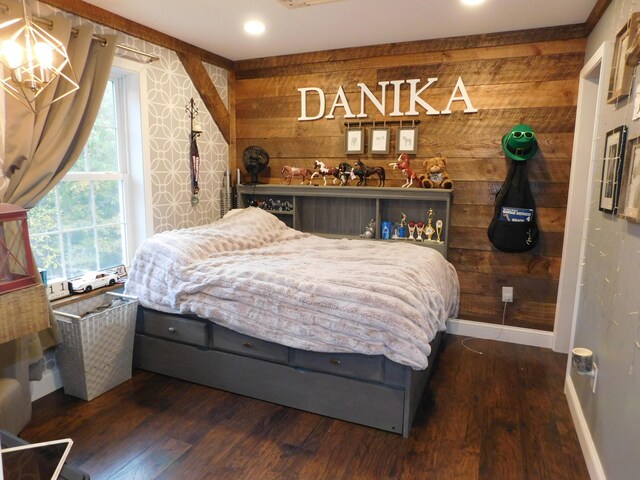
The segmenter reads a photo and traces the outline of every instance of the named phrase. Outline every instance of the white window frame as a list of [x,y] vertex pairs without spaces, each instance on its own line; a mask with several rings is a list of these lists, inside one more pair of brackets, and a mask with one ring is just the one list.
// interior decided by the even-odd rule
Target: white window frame
[[126,109],[122,109],[124,118],[122,120],[125,127],[122,131],[127,136],[125,144],[129,150],[123,154],[129,159],[127,163],[129,176],[126,195],[128,199],[125,203],[126,219],[129,229],[127,237],[127,245],[129,261],[131,261],[136,250],[147,238],[153,234],[153,220],[151,182],[150,149],[147,133],[149,129],[148,115],[147,64],[141,63],[121,57],[115,57],[112,69],[120,78],[120,88],[123,88],[126,95],[125,103]]
[[[119,57],[115,57],[110,78],[116,91],[115,95],[117,123],[119,172],[68,172],[60,182],[77,181],[98,181],[115,180],[122,181],[122,214],[124,227],[124,262],[128,267],[138,246],[152,233],[153,227],[151,205],[149,147],[148,141],[144,141],[142,132],[148,131],[147,110],[146,65]],[[56,194],[58,225],[62,224],[60,217],[59,200]],[[66,265],[64,247],[61,251],[62,266]],[[65,234],[76,229],[66,229]],[[76,230],[86,230],[85,226]],[[60,230],[57,235],[63,235]]]

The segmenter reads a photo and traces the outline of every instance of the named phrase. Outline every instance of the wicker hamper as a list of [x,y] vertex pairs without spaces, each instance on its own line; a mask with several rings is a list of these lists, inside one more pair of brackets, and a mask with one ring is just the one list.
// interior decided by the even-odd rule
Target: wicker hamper
[[33,286],[19,289],[6,293],[0,294],[0,344],[23,336],[41,331],[49,327],[49,303],[46,294],[44,285],[38,284]]
[[90,400],[132,377],[132,358],[136,316],[138,300],[134,297],[108,292],[108,293],[82,300],[54,311],[62,335],[63,341],[57,348],[56,357],[59,365],[65,393],[86,400]]

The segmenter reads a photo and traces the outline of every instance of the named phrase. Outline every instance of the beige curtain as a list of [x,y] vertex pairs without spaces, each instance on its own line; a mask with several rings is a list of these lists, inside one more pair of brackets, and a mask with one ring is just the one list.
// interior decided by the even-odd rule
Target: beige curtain
[[[72,67],[79,81],[79,90],[34,114],[8,94],[4,96],[4,111],[0,110],[0,114],[4,114],[4,157],[0,156],[0,201],[28,208],[35,206],[61,179],[78,159],[86,143],[94,124],[110,74],[117,42],[115,36],[104,36],[107,40],[106,46],[92,39],[94,29],[89,25],[77,26],[77,35],[72,34],[71,20],[60,16],[49,18],[53,23],[50,33],[66,45]],[[29,354],[32,363],[40,359],[44,350],[59,342],[54,328],[29,338]],[[0,14],[0,23],[20,15],[22,11],[19,3],[6,0],[8,10]],[[56,79],[56,84],[49,87],[51,91],[43,93],[39,101],[45,106],[55,95],[54,90],[66,91],[66,84]],[[50,311],[51,325],[54,327],[53,316]],[[38,378],[37,372],[33,377]]]
[[[64,176],[80,156],[93,127],[110,74],[117,41],[115,36],[105,36],[108,43],[104,47],[100,42],[92,40],[93,32],[91,25],[79,26],[77,36],[71,34],[71,21],[65,17],[52,17],[53,25],[51,34],[66,44],[71,64],[79,80],[80,89],[73,94],[39,111],[35,115],[10,96],[5,94],[6,118],[4,172],[10,180],[0,200],[27,208],[35,206]],[[43,92],[42,104],[48,103],[54,94],[53,88],[48,92]],[[56,88],[64,90],[67,86],[60,81]]]

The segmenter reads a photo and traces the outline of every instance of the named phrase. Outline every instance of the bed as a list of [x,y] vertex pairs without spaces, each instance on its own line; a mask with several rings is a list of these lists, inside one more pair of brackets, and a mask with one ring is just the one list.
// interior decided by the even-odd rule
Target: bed
[[437,251],[401,241],[387,242],[325,238],[293,230],[272,215],[260,209],[252,207],[230,211],[223,219],[205,226],[155,234],[140,247],[131,266],[125,292],[140,298],[134,354],[134,366],[260,399],[390,431],[407,436],[421,398],[447,319],[457,315],[459,288],[456,271]]

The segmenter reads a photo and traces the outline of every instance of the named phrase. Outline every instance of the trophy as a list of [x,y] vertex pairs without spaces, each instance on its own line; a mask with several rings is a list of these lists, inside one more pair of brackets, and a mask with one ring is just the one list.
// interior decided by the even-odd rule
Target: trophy
[[409,221],[409,235],[408,239],[411,240],[415,240],[415,237],[414,237],[416,230],[416,226],[415,222],[411,221],[410,223]]
[[443,228],[443,221],[439,219],[439,220],[436,221],[436,229],[437,241],[440,243],[442,243],[441,237],[441,233]]
[[423,222],[418,222],[417,225],[417,240],[419,241],[423,241],[422,235],[423,235],[424,230],[425,226],[424,226]]
[[406,214],[402,213],[401,212],[402,217],[400,222],[396,230],[395,229],[394,236],[391,238],[400,239],[405,239],[405,232],[406,218],[407,218]]
[[429,208],[428,215],[428,220],[427,225],[424,230],[425,234],[427,238],[427,241],[432,241],[432,237],[435,232],[435,230],[432,225],[433,210]]

